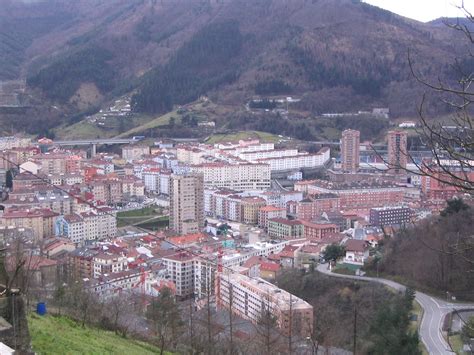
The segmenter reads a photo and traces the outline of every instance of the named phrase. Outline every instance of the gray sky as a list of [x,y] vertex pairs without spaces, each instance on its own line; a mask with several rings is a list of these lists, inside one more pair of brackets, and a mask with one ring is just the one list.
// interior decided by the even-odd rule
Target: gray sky
[[[460,0],[363,0],[364,2],[383,8],[400,15],[420,21],[425,22],[441,17],[460,17],[464,14],[455,7],[458,6],[463,2]],[[464,5],[470,12],[474,14],[474,0],[464,0]]]

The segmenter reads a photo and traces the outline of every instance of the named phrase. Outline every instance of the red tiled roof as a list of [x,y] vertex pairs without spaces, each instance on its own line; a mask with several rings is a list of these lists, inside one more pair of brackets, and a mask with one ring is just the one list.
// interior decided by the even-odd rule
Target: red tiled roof
[[276,272],[280,270],[280,265],[275,263],[269,262],[262,262],[260,265],[260,270],[263,271],[271,271]]
[[368,248],[366,241],[362,240],[349,239],[346,243],[345,246],[346,251],[363,252]]

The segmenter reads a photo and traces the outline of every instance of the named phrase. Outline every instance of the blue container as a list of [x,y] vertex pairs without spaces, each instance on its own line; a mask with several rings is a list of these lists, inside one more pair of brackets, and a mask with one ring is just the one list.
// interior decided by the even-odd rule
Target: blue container
[[37,305],[37,314],[42,316],[46,314],[46,304],[43,302],[39,302]]

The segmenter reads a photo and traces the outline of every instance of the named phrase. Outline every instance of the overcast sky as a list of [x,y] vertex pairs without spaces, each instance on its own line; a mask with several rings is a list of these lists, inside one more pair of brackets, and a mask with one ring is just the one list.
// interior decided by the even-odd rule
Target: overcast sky
[[[363,0],[364,2],[383,8],[400,15],[420,21],[425,22],[441,17],[459,17],[464,15],[455,7],[461,5],[461,0]],[[464,3],[467,9],[472,13],[474,13],[474,0],[465,0]]]

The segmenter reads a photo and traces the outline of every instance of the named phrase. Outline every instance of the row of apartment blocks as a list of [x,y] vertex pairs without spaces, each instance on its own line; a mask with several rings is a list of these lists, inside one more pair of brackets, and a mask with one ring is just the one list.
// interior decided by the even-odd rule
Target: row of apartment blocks
[[316,196],[309,204],[314,205],[307,208],[321,209],[324,205],[342,210],[368,210],[372,208],[399,204],[404,199],[405,193],[405,187],[382,181],[368,181],[356,183],[349,183],[349,184],[330,182],[323,180],[314,180],[295,183],[295,190],[303,192],[311,196]]
[[303,200],[303,193],[296,191],[288,191],[240,192],[228,189],[208,189],[204,191],[204,209],[207,216],[222,219],[250,224],[257,224],[263,228],[266,228],[266,221],[271,218],[279,217],[283,217],[290,212],[291,204]]

